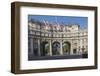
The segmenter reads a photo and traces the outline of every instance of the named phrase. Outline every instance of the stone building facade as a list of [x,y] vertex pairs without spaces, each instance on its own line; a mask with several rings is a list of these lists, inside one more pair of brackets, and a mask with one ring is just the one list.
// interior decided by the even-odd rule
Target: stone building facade
[[51,24],[46,22],[42,23],[44,22],[28,22],[28,53],[29,55],[38,56],[53,56],[58,55],[56,56],[61,55],[80,55],[88,52],[88,33],[87,29],[82,29],[81,30],[80,25],[74,24],[62,25],[57,23],[55,24],[51,23]]

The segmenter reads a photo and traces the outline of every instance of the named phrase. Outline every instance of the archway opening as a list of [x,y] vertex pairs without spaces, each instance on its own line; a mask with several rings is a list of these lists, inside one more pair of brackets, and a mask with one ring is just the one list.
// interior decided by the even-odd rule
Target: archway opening
[[49,43],[47,41],[43,41],[41,44],[41,56],[45,56],[49,54]]
[[60,55],[60,43],[58,41],[54,41],[56,42],[53,42],[52,47],[52,55]]
[[71,44],[68,42],[64,42],[63,45],[63,53],[64,55],[69,54],[70,54],[70,52]]

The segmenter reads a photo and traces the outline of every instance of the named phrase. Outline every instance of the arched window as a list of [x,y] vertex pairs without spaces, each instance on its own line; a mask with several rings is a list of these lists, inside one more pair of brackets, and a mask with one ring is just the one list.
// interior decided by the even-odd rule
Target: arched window
[[60,43],[57,41],[55,41],[52,45],[52,54],[55,55],[59,55],[60,53]]

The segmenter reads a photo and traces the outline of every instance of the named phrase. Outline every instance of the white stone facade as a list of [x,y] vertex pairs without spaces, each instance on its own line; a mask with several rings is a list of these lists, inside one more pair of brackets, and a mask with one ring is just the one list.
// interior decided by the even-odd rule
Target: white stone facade
[[28,25],[28,46],[29,54],[31,54],[37,56],[46,56],[61,55],[78,55],[76,54],[80,55],[88,52],[88,30],[86,29],[80,29],[80,26],[76,24],[65,25],[55,24],[51,24],[35,23],[29,22]]

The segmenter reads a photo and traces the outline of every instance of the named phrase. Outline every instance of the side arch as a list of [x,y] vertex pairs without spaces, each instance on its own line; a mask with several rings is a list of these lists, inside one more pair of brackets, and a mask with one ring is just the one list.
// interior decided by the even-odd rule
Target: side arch
[[63,50],[63,54],[66,55],[66,54],[70,54],[71,48],[71,43],[67,41],[66,41],[64,42],[63,42],[62,46]]
[[48,55],[49,51],[49,42],[47,41],[43,41],[41,44],[41,56],[45,56]]

